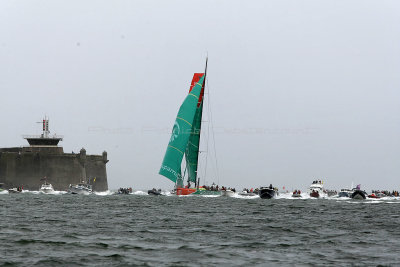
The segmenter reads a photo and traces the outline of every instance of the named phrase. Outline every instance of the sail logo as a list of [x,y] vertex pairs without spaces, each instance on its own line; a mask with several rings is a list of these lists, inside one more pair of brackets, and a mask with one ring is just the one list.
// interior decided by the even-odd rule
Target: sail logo
[[176,120],[173,128],[172,133],[170,140],[170,144],[171,143],[179,136],[180,132],[180,127],[177,121]]
[[166,171],[170,173],[178,180],[182,180],[182,177],[180,173],[178,173],[172,168],[168,166],[164,165],[162,165],[161,168],[160,172],[161,171]]

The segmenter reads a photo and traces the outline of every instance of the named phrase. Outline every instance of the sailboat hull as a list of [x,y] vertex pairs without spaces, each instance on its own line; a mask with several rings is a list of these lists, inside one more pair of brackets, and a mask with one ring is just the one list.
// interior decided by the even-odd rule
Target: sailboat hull
[[197,191],[196,190],[195,188],[177,188],[176,191],[176,195],[189,195]]

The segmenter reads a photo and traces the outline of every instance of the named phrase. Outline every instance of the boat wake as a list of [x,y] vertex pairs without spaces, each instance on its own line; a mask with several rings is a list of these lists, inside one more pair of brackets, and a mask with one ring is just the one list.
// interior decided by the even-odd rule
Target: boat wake
[[283,192],[285,193],[280,192],[278,196],[276,196],[276,199],[287,199],[296,200],[313,199],[317,200],[320,199],[328,199],[328,197],[324,197],[324,196],[318,198],[314,198],[309,195],[309,194],[305,192],[300,194],[300,197],[293,197],[293,193],[291,192]]
[[46,193],[39,191],[32,191],[28,190],[24,190],[20,193],[26,193],[38,195],[40,194],[41,196],[41,194],[46,195],[60,195],[65,194],[68,192],[66,191],[55,191]]
[[61,195],[69,193],[66,191],[55,191],[51,193],[47,193],[49,194],[54,195]]
[[175,194],[173,194],[169,191],[162,191],[162,193],[161,194],[165,196],[172,196]]
[[142,191],[138,190],[140,191],[135,191],[131,194],[136,195],[148,195],[148,193],[143,191]]
[[115,194],[115,192],[108,190],[107,191],[99,192],[94,192],[95,195],[102,196],[107,196]]
[[237,193],[236,193],[231,197],[241,199],[257,199],[260,197],[257,195],[251,196],[241,195]]

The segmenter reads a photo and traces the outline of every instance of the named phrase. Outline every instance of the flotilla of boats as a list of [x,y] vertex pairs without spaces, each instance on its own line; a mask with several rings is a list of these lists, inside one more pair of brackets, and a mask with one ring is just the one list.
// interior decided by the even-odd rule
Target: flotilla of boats
[[[170,192],[154,188],[147,191],[147,194],[155,196],[169,195],[186,196],[184,195],[203,196],[240,197],[247,197],[251,198],[258,197],[262,199],[271,199],[276,198],[282,195],[282,198],[302,199],[313,198],[331,198],[338,199],[343,198],[359,200],[370,199],[378,199],[388,197],[400,197],[399,191],[378,190],[374,190],[369,194],[358,185],[351,189],[342,189],[338,192],[334,190],[328,190],[324,189],[322,180],[314,180],[306,192],[296,189],[291,193],[286,190],[279,192],[278,188],[271,185],[264,187],[254,188],[248,189],[244,188],[241,192],[236,192],[235,188],[219,186],[214,183],[210,186],[205,185],[194,188],[187,186],[175,189]],[[84,181],[74,185],[70,184],[68,191],[64,192],[76,195],[89,195],[94,193],[90,184]],[[38,193],[53,194],[56,192],[51,184],[44,178],[45,182],[40,186]],[[23,186],[15,187],[4,190],[4,184],[0,183],[0,192],[7,191],[11,194],[17,193],[28,192],[23,190]],[[108,192],[112,194],[122,195],[120,194],[133,195],[138,194],[130,187],[128,188],[120,188],[114,192]],[[145,194],[143,191],[137,191],[141,194]]]
[[[172,181],[175,185],[174,190],[169,194],[180,196],[192,195],[207,196],[216,196],[231,197],[235,196],[246,197],[254,197],[258,196],[263,199],[272,199],[279,196],[279,190],[271,184],[266,187],[262,186],[253,190],[245,189],[239,193],[233,188],[220,187],[214,183],[210,186],[200,186],[200,178],[198,177],[199,155],[204,100],[205,96],[205,88],[207,72],[207,59],[204,73],[194,73],[188,93],[179,110],[174,123],[171,135],[159,173],[161,175]],[[338,194],[335,190],[328,190],[324,189],[322,180],[314,180],[305,194],[296,188],[291,195],[292,198],[322,198],[331,197],[344,198],[361,199],[371,198],[375,199],[387,196],[399,197],[398,191],[373,191],[369,195],[358,186],[351,189],[341,189]],[[89,182],[83,181],[77,184],[69,184],[68,193],[78,195],[89,195],[93,193],[92,186]],[[53,187],[44,177],[45,182],[39,187],[39,192],[46,194],[51,194],[55,192]],[[153,188],[147,191],[148,195],[160,196],[166,194],[160,189]],[[115,194],[133,194],[132,188],[120,188]],[[23,186],[8,189],[8,193],[19,193],[23,192]],[[0,184],[0,192],[4,191],[2,182]],[[182,168],[183,157],[185,157],[185,166]],[[183,184],[187,182],[186,186]]]
[[[159,174],[174,182],[175,188],[171,193],[179,196],[192,195],[210,195],[233,196],[237,194],[234,189],[222,187],[214,184],[210,186],[200,186],[200,178],[198,177],[199,155],[204,100],[205,96],[204,92],[205,88],[207,72],[207,58],[204,73],[194,73],[190,87],[187,95],[180,107],[174,123],[173,129],[159,173]],[[307,193],[310,198],[323,198],[337,196],[337,192],[333,190],[326,190],[324,189],[322,180],[314,180],[308,189]],[[271,185],[268,187],[262,187],[253,191],[244,190],[236,195],[242,196],[258,196],[264,199],[276,198],[279,194],[278,189]],[[350,191],[341,191],[340,194],[355,199],[365,199],[367,194],[358,187]],[[302,198],[301,190],[295,190],[292,195],[293,198]],[[147,191],[149,195],[161,195],[161,190],[157,191],[155,189]],[[183,168],[182,162],[186,163]],[[183,183],[187,183],[186,187]],[[185,161],[182,160],[185,156]]]
[[[377,199],[400,199],[400,195],[398,191],[376,190],[372,191],[369,195],[365,190],[357,189],[352,190],[348,189],[343,189],[333,196],[329,196],[326,194],[317,198],[311,196],[307,190],[303,192],[297,189],[290,192],[286,190],[279,191],[277,188],[271,186],[256,188],[251,192],[247,190],[236,192],[233,188],[225,190],[220,189],[215,191],[207,190],[202,187],[197,191],[186,196],[209,196],[243,198],[279,199],[352,199],[356,200]],[[51,184],[45,183],[40,187],[39,191],[33,191],[25,190],[21,187],[16,187],[5,190],[1,188],[0,192],[4,191],[9,194],[30,193],[54,194],[57,192],[57,194],[86,195],[90,195],[96,193],[91,190],[90,185],[80,183],[75,185],[71,185],[70,190],[66,191],[55,191]],[[166,196],[183,196],[176,194],[176,190],[168,191],[153,188],[147,191],[148,192],[129,190],[123,190],[109,191],[105,194],[97,191],[97,194],[102,195],[141,195]]]

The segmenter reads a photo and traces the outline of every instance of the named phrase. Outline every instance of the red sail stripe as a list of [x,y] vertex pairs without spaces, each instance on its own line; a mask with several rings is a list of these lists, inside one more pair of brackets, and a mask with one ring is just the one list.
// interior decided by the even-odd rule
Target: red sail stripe
[[[193,78],[191,83],[189,92],[191,92],[191,91],[196,84],[201,78],[204,74],[205,73],[194,73]],[[197,106],[199,107],[203,99],[204,94],[204,90],[205,80],[204,80],[201,91],[199,99],[198,104]]]

